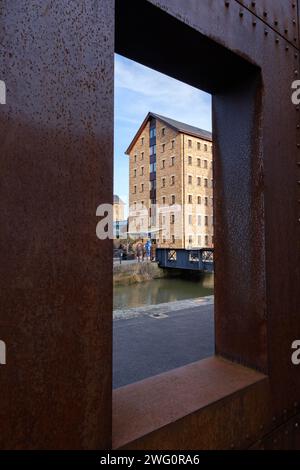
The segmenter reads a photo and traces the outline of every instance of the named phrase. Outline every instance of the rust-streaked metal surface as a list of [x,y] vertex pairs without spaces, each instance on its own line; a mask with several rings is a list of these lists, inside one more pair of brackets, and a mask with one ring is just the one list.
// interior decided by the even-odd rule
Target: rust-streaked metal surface
[[274,431],[269,433],[262,438],[257,441],[251,448],[253,450],[300,450],[300,414],[299,414],[290,419],[286,419],[283,424],[277,427]]
[[110,447],[111,439],[111,325],[112,293],[111,242],[99,242],[96,237],[96,208],[101,202],[112,202],[112,157],[113,135],[113,3],[109,0],[76,2],[65,0],[43,2],[28,0],[17,2],[2,0],[0,11],[0,70],[7,87],[7,104],[0,107],[0,218],[1,269],[0,274],[0,336],[7,344],[7,364],[0,369],[1,404],[0,409],[0,449],[81,449]]
[[[241,5],[248,9],[262,21],[268,25],[280,34],[284,38],[294,45],[298,46],[298,6],[296,0],[237,0]],[[240,13],[244,13],[242,9]]]
[[[150,41],[142,34],[143,22],[134,26],[129,23],[134,16],[134,1],[130,12],[123,2],[116,3],[120,11],[116,47],[126,54],[134,53],[134,58],[169,75],[173,75],[173,69],[177,70],[176,78],[212,92],[213,96],[215,175],[218,183],[215,189],[216,235],[216,312],[217,352],[229,358],[264,371],[268,370],[267,353],[265,260],[264,256],[265,238],[264,219],[263,166],[260,133],[260,125],[262,101],[262,85],[259,68],[261,57],[256,57],[252,64],[245,60],[251,53],[251,48],[239,56],[226,53],[226,49],[212,40],[224,25],[224,19],[220,17],[220,2],[195,2],[179,3],[180,11],[178,18],[184,18],[187,24],[189,15],[193,21],[194,29],[188,27],[168,14],[152,7],[146,2],[144,16],[148,18],[151,24],[156,24],[159,32]],[[237,34],[242,35],[248,18],[239,23],[239,7],[235,2],[228,11],[222,2],[226,18],[224,34],[229,34],[231,22],[237,17]],[[201,25],[207,29],[205,38],[195,31],[195,20],[201,17]],[[176,2],[157,2],[172,11]],[[204,67],[196,61],[195,57],[203,57]],[[207,25],[213,23],[211,37]],[[264,35],[258,24],[255,31]],[[184,46],[185,54],[177,53]],[[137,45],[136,34],[141,38]],[[128,22],[123,19],[127,14]]]
[[[269,378],[269,389],[264,399],[268,413],[265,422],[261,423],[263,434],[277,428],[299,412],[300,376],[297,368],[291,364],[291,343],[300,337],[300,245],[299,167],[300,131],[300,110],[291,103],[291,82],[299,77],[298,23],[298,8],[288,1],[256,2],[256,10],[237,1],[205,0],[198,2],[194,0],[151,0],[139,3],[140,20],[151,2],[157,9],[149,14],[159,18],[157,32],[150,46],[142,34],[138,43],[133,44],[130,20],[123,11],[123,19],[117,15],[117,51],[170,75],[213,93],[213,108],[215,152],[216,276],[216,350],[220,355],[265,372]],[[139,446],[155,448],[167,439],[169,447],[179,444],[179,433],[186,431],[189,437],[199,443],[204,438],[200,433],[196,436],[178,424],[176,428],[167,426],[163,433],[155,433],[143,439]],[[250,403],[246,410],[240,410],[240,418],[245,420],[245,427],[257,410]],[[219,422],[234,425],[234,419],[225,415],[219,407]],[[205,430],[208,434],[208,449],[212,443],[213,415]],[[226,435],[220,435],[215,445],[223,441]],[[117,1],[117,12],[122,10],[121,3]],[[248,61],[248,73],[242,73],[247,69],[244,60]],[[269,10],[264,16],[264,6]],[[241,447],[249,447],[244,442]]]
[[[0,339],[7,342],[7,366],[1,366],[0,448],[105,448],[111,446],[111,332],[112,288],[111,243],[97,241],[95,234],[97,204],[112,201],[114,0],[72,2],[68,0],[11,2],[4,0],[1,4],[1,78],[8,85],[7,105],[0,107],[1,290]],[[300,110],[291,103],[291,82],[299,77],[298,22],[291,0],[257,0],[255,8],[236,0],[130,0],[116,0],[116,50],[149,66],[213,93],[215,154],[216,272],[216,347],[218,354],[267,373],[269,379],[163,427],[128,446],[132,448],[247,448],[265,436],[268,448],[273,445],[268,436],[299,414],[300,374],[291,361],[291,343],[300,337],[300,192]],[[284,447],[299,448],[299,442],[292,429]]]
[[[255,395],[253,390],[260,393],[268,387],[268,379],[260,373],[217,357],[212,357],[147,379],[135,384],[122,387],[113,391],[113,444],[114,448],[126,447],[131,448],[143,448],[141,443],[149,436],[158,433],[164,437],[158,442],[161,449],[174,449],[174,443],[171,444],[168,428],[181,421],[186,423],[186,427],[195,425],[195,416],[201,413],[206,414],[209,407],[213,407],[216,402],[226,403],[231,402],[233,407],[240,406],[251,408],[251,400]],[[223,421],[222,426],[222,433],[227,437],[217,444],[214,438],[206,433],[196,435],[191,439],[190,434],[182,434],[176,444],[176,449],[191,449],[212,448],[216,445],[222,448],[233,444],[237,447],[240,437],[240,429],[235,425],[234,429],[225,429],[227,425]],[[257,429],[248,422],[248,441],[251,442],[252,434],[256,435],[261,423],[266,421],[267,409],[263,404],[263,400],[257,400],[256,404],[257,408],[256,413],[251,417],[254,426],[256,416],[263,420],[255,424]],[[243,403],[236,404],[234,395],[243,394]],[[198,425],[205,426],[205,421],[198,415]]]
[[[261,68],[262,92],[261,113],[253,113],[251,124],[253,129],[256,148],[252,158],[254,165],[252,173],[253,186],[245,185],[244,190],[236,192],[236,205],[251,189],[253,197],[261,194],[264,200],[264,217],[251,216],[253,228],[257,234],[263,229],[265,236],[265,262],[257,236],[241,237],[238,244],[246,248],[240,259],[242,265],[257,252],[261,261],[261,266],[265,266],[265,292],[251,289],[252,283],[262,272],[254,265],[241,276],[238,269],[233,276],[232,264],[223,264],[221,256],[228,251],[227,240],[237,240],[245,219],[240,217],[234,218],[223,197],[229,197],[232,188],[224,178],[219,179],[216,188],[216,222],[217,226],[216,253],[217,262],[216,275],[216,343],[218,352],[237,361],[251,364],[256,350],[268,352],[267,365],[273,393],[274,415],[280,414],[284,408],[291,408],[298,398],[300,389],[300,376],[291,362],[290,353],[293,339],[300,337],[300,324],[297,314],[300,305],[299,218],[298,189],[297,184],[299,169],[297,165],[299,150],[297,146],[299,139],[299,113],[291,101],[291,83],[298,75],[298,50],[282,38],[246,9],[240,16],[241,5],[231,1],[228,8],[223,1],[184,2],[153,0],[155,4],[189,24],[203,34],[223,44],[243,57],[247,57]],[[216,172],[223,175],[227,165],[222,155],[231,149],[232,159],[237,165],[246,148],[234,146],[233,133],[227,140],[220,124],[214,137],[217,144],[221,135],[224,140],[222,147],[216,153]],[[214,113],[216,121],[223,107],[221,94],[214,95]],[[267,325],[267,339],[259,333],[265,320]],[[241,108],[240,120],[244,119],[245,115]],[[258,360],[256,364],[260,368],[263,364]],[[218,217],[223,221],[218,228]],[[287,247],[282,257],[282,246]],[[248,283],[250,292],[245,295]],[[231,113],[227,105],[227,117]],[[229,278],[223,277],[225,273],[230,274]],[[247,148],[246,133],[244,143]],[[236,179],[240,176],[237,170]]]
[[[213,131],[215,136],[214,143],[214,182],[216,254],[215,299],[216,352],[236,361],[266,372],[268,371],[267,345],[266,297],[265,286],[265,257],[264,253],[265,241],[263,187],[263,162],[260,136],[260,125],[262,102],[261,77],[257,73],[234,89],[213,97]],[[230,287],[231,293],[226,292]]]

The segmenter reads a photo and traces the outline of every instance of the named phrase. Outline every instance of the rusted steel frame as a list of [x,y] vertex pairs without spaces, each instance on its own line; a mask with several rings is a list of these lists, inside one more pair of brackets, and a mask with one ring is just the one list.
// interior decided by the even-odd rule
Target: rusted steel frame
[[[111,294],[110,243],[98,243],[94,233],[96,204],[109,201],[112,195],[113,79],[113,0],[85,1],[84,9],[65,0],[32,8],[32,1],[20,4],[3,1],[1,7],[1,23],[5,30],[1,43],[1,69],[8,86],[8,106],[0,109],[1,134],[1,176],[4,183],[1,187],[1,334],[9,346],[9,362],[1,372],[1,448],[102,448],[110,446],[111,371]],[[290,364],[288,352],[292,340],[300,336],[299,314],[300,254],[298,169],[299,113],[291,103],[289,85],[299,67],[299,61],[289,43],[247,10],[240,16],[240,4],[233,2],[228,9],[222,0],[152,0],[154,4],[210,40],[225,46],[224,55],[229,51],[260,67],[263,89],[260,130],[255,143],[262,159],[262,169],[255,167],[255,199],[263,194],[265,233],[265,287],[252,324],[248,315],[240,315],[252,309],[236,293],[218,301],[230,306],[227,311],[216,310],[219,318],[232,315],[239,334],[242,327],[251,337],[244,343],[228,344],[227,329],[220,326],[217,333],[218,350],[233,359],[248,362],[247,353],[254,350],[251,340],[260,329],[256,319],[264,312],[261,322],[267,328],[267,365],[271,391],[253,396],[253,404],[246,409],[242,407],[210,410],[193,428],[190,423],[175,423],[171,429],[139,444],[148,447],[163,439],[169,446],[181,444],[180,435],[202,438],[208,432],[207,446],[228,445],[219,434],[212,436],[218,422],[226,422],[228,429],[234,429],[235,419],[251,422],[258,396],[268,409],[265,419],[269,428],[284,419],[284,411],[297,410],[300,381],[298,371]],[[203,85],[206,71],[190,62],[188,82]],[[178,62],[166,62],[160,69],[182,79],[184,69],[178,71]],[[264,336],[259,336],[259,352],[266,347]],[[215,92],[220,91],[221,80],[216,76],[214,82]],[[209,424],[199,437],[199,426],[207,419]],[[221,190],[227,195],[230,189],[223,178]],[[211,74],[204,84],[208,90],[213,79]],[[250,237],[251,257],[256,245]],[[212,70],[217,73],[223,55]],[[222,167],[222,149],[218,163]],[[214,106],[220,106],[216,95]],[[263,417],[260,410],[257,424]]]
[[0,156],[1,178],[0,245],[1,253],[0,294],[0,338],[7,343],[7,365],[1,366],[0,449],[96,449],[109,447],[111,443],[111,419],[112,249],[110,241],[99,242],[96,237],[96,209],[99,204],[112,202],[113,118],[113,91],[114,9],[112,0],[73,2],[66,0],[43,2],[2,0],[1,4],[0,79],[5,80],[7,91],[7,105],[0,105]]
[[251,13],[256,16],[258,20],[264,23],[275,31],[279,35],[293,46],[298,48],[299,42],[298,17],[298,5],[296,0],[258,0],[254,1],[250,0],[235,0],[243,7],[240,11],[240,15],[244,14],[246,9]]
[[254,445],[250,447],[252,451],[253,450],[300,450],[300,413],[283,423],[282,425],[277,427],[274,431],[263,436],[263,438],[258,440]]
[[[250,197],[250,219],[254,224],[247,240],[238,236],[243,220],[236,221],[229,217],[234,206],[234,196],[231,198],[233,178],[224,178],[224,170],[229,174],[229,153],[238,165],[239,156],[234,147],[234,134],[231,143],[222,130],[222,118],[230,116],[230,107],[226,108],[234,98],[234,90],[228,90],[227,85],[220,91],[221,84],[202,68],[197,75],[183,73],[182,56],[177,54],[174,67],[172,52],[169,62],[159,64],[159,70],[183,80],[196,86],[204,85],[214,93],[214,105],[215,125],[220,126],[222,139],[218,135],[214,136],[217,144],[222,143],[216,151],[216,171],[221,179],[216,190],[216,219],[223,220],[217,241],[216,255],[217,271],[228,274],[230,278],[216,279],[223,295],[216,294],[217,337],[217,352],[234,360],[266,370],[269,374],[270,392],[265,405],[270,408],[270,420],[266,425],[275,427],[284,420],[285,412],[294,413],[298,405],[297,398],[300,385],[297,372],[290,362],[290,347],[292,340],[300,336],[300,327],[296,312],[299,311],[299,243],[297,169],[297,127],[299,123],[299,113],[291,103],[290,86],[298,68],[298,57],[288,41],[282,38],[247,9],[241,14],[241,4],[231,1],[229,9],[222,0],[206,1],[151,0],[152,4],[200,33],[199,43],[203,37],[214,40],[261,69],[261,84],[254,88],[253,112],[248,115],[248,149],[254,150],[248,165],[252,165],[247,177],[250,185],[245,185],[245,195],[240,190],[236,197],[238,205],[243,204],[243,198]],[[221,232],[225,240],[232,239],[247,247],[250,258],[241,285],[239,269],[230,272],[230,259],[226,269],[221,258],[229,247],[220,237]],[[135,49],[132,58],[145,60],[148,65],[155,67],[155,46],[152,50],[152,59]],[[282,248],[289,240],[286,256],[282,260]],[[289,278],[290,283],[283,283],[278,273]],[[163,37],[161,43],[162,56],[167,37]],[[249,285],[254,287],[247,291],[247,276],[252,280]],[[183,33],[180,37],[186,52],[187,48]],[[241,100],[236,100],[236,111],[243,100],[241,92]],[[246,107],[244,117],[241,106],[242,121],[250,110]],[[253,79],[249,81],[250,89],[256,83]],[[247,84],[242,80],[239,91]],[[239,337],[233,339],[232,330]],[[172,37],[174,44],[176,50],[176,38]],[[279,197],[279,187],[283,188]],[[278,231],[278,219],[281,223]],[[252,196],[248,193],[250,186]]]
[[268,396],[268,379],[261,374],[219,358],[210,358],[121,388],[114,391],[113,424],[114,435],[113,446],[119,449],[157,449],[161,450],[174,449],[194,450],[241,449],[248,447],[267,432],[268,412],[265,402]]
[[[277,259],[279,264],[281,246],[280,239],[276,235],[275,225],[280,214],[285,230],[281,235],[281,241],[284,245],[284,239],[291,239],[292,244],[285,262],[280,265],[287,276],[292,268],[298,282],[299,270],[297,263],[298,258],[292,255],[299,242],[299,230],[296,215],[298,209],[296,195],[297,187],[295,183],[297,172],[295,162],[297,150],[297,127],[299,116],[290,99],[290,83],[297,74],[298,58],[285,40],[276,41],[276,36],[271,29],[266,35],[264,22],[257,22],[255,29],[253,25],[253,16],[248,12],[240,17],[240,5],[232,3],[230,9],[225,8],[223,2],[213,2],[219,12],[224,9],[223,24],[217,24],[209,15],[215,13],[206,2],[201,2],[201,6],[191,2],[187,5],[177,2],[177,14],[175,10],[176,0],[168,2],[168,12],[182,18],[200,31],[218,40],[244,57],[247,57],[261,67],[264,95],[260,117],[263,164],[260,183],[256,187],[264,194],[266,229],[267,234],[266,241],[267,307],[269,336],[272,346],[269,363],[273,370],[276,363],[271,355],[280,353],[280,342],[276,345],[276,340],[282,336],[277,322],[281,315],[281,310],[285,311],[284,317],[293,321],[293,328],[290,324],[286,332],[286,348],[293,335],[299,331],[299,323],[294,316],[295,306],[299,304],[299,293],[294,282],[281,291],[284,295],[282,303],[277,298],[275,307],[273,300],[278,296],[279,288],[273,286],[281,281],[278,275]],[[284,181],[283,198],[276,198],[278,183],[282,176]],[[289,365],[288,348],[285,362],[291,378],[297,374]],[[283,106],[285,110],[285,123],[281,118]],[[282,319],[281,324],[285,327],[287,322]],[[279,151],[278,141],[284,142],[281,146]],[[273,329],[273,322],[277,324],[276,330]],[[166,8],[166,2],[159,2]],[[295,227],[292,231],[286,227]],[[274,261],[274,252],[278,253]],[[201,8],[202,15],[197,14]],[[195,24],[197,17],[199,24]]]

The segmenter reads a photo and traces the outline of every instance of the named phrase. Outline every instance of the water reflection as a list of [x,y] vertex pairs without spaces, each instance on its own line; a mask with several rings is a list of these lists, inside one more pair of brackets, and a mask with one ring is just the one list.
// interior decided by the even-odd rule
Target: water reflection
[[211,273],[204,276],[199,280],[184,279],[180,278],[164,279],[158,279],[147,282],[126,286],[114,286],[114,309],[118,309],[136,307],[144,305],[152,305],[166,302],[213,295],[214,277]]

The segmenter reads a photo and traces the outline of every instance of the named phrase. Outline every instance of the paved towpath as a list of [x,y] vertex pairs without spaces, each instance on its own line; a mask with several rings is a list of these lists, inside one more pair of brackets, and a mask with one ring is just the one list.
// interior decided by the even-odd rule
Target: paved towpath
[[122,386],[210,356],[214,354],[214,340],[213,301],[211,297],[203,299],[193,299],[174,303],[173,309],[171,303],[135,309],[115,311],[114,332],[114,388]]

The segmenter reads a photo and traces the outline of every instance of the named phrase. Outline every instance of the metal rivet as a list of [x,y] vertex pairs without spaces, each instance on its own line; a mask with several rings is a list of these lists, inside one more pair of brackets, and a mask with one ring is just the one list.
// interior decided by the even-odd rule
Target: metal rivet
[[275,20],[274,23],[275,26],[279,25],[278,24],[278,20]]
[[279,43],[279,39],[278,36],[275,40],[276,43]]
[[239,16],[242,17],[243,17],[243,14],[245,14],[241,11],[240,10]]
[[285,34],[288,34],[288,29],[286,27],[284,30]]
[[300,125],[298,123],[297,128],[298,129],[300,129]]
[[296,69],[294,73],[296,75],[298,75],[298,71]]
[[264,34],[267,35],[268,35],[268,30],[265,29]]
[[254,7],[256,6],[256,1],[252,1],[251,3],[253,8]]
[[252,24],[254,25],[252,26],[254,26],[258,25],[257,24],[256,20],[255,22],[254,20]]
[[293,20],[293,24],[295,25],[296,24],[296,20],[294,18]]
[[294,56],[296,58],[298,58],[298,54],[296,52]]
[[264,10],[263,15],[266,17],[267,16],[267,12],[265,11]]
[[295,423],[295,428],[298,428],[299,426],[298,422]]
[[289,50],[289,46],[286,46],[285,49],[287,52]]
[[225,6],[228,7],[229,7],[230,3],[229,1],[225,1]]

